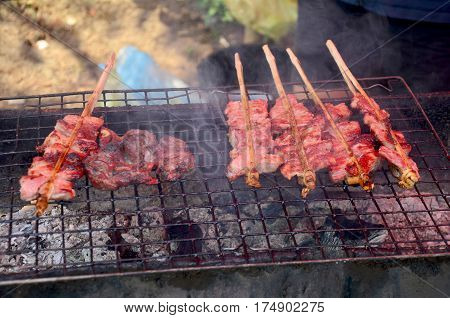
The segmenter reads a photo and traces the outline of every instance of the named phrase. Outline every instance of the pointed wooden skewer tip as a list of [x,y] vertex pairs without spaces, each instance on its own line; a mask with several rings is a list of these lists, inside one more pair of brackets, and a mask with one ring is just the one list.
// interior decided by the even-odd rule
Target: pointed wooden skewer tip
[[82,114],[83,117],[89,116],[91,115],[97,101],[104,88],[104,87],[109,76],[115,63],[115,57],[116,57],[114,52],[112,52],[109,58],[93,92],[90,97],[86,106]]

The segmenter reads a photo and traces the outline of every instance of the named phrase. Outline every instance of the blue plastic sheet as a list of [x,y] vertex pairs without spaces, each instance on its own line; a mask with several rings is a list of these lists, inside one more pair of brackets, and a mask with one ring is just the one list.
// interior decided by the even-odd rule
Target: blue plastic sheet
[[[115,69],[114,76],[111,76],[106,85],[107,89],[133,90],[138,89],[184,88],[188,86],[183,81],[173,76],[161,68],[149,54],[140,50],[133,46],[126,46],[119,51]],[[165,93],[161,92],[148,92],[149,104],[163,104],[162,100],[165,99]],[[129,100],[127,105],[142,105],[142,101],[132,101],[136,99],[142,100],[144,97],[142,92],[126,94]],[[177,103],[187,103],[187,98],[178,98],[170,101]],[[123,106],[123,102],[118,101],[116,102],[109,102],[107,106]],[[104,65],[99,66],[104,67]]]

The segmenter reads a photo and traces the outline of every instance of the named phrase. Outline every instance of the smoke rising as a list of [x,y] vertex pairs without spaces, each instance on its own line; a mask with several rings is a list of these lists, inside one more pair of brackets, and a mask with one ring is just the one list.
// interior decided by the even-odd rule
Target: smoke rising
[[[447,37],[450,32],[450,24],[410,21],[391,18],[370,12],[361,7],[346,4],[341,1],[321,0],[299,0],[297,28],[294,34],[294,51],[301,60],[304,68],[311,80],[341,79],[339,71],[325,45],[326,40],[332,39],[349,66],[357,77],[374,77],[400,75],[417,91],[429,91],[450,90],[450,42]],[[261,44],[237,46],[215,52],[202,61],[198,67],[199,83],[204,86],[224,86],[237,84],[234,66],[233,54],[238,51],[243,61],[246,83],[272,83],[270,71],[261,48]],[[300,81],[283,48],[271,47],[276,59],[283,81]]]

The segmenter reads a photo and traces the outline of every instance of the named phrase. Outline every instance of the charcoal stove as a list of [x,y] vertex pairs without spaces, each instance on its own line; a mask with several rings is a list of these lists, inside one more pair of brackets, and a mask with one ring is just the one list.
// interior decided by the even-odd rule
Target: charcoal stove
[[[363,85],[385,110],[389,110],[394,128],[403,132],[413,148],[411,155],[420,168],[421,180],[412,190],[400,189],[385,164],[374,176],[375,189],[368,193],[356,188],[331,183],[326,172],[319,172],[317,188],[305,199],[301,198],[299,185],[284,178],[278,173],[261,176],[262,188],[248,188],[242,178],[232,183],[224,176],[230,148],[227,138],[227,127],[222,113],[228,100],[239,98],[239,92],[232,87],[216,89],[184,89],[105,91],[94,111],[94,116],[103,116],[107,127],[121,134],[132,128],[152,130],[157,136],[173,135],[186,141],[196,160],[197,168],[193,173],[175,182],[161,182],[156,185],[136,185],[109,192],[94,189],[86,178],[77,181],[75,188],[77,195],[72,202],[55,202],[43,217],[35,217],[31,206],[19,199],[19,177],[25,173],[36,153],[35,149],[53,129],[57,119],[67,114],[79,114],[90,92],[56,94],[0,99],[0,284],[47,281],[139,273],[306,263],[376,259],[448,256],[450,235],[448,152],[432,126],[419,102],[403,79],[399,77],[360,79]],[[350,95],[343,81],[313,82],[324,102],[350,102]],[[275,93],[273,85],[248,85],[250,98],[266,98],[273,105]],[[303,85],[288,83],[285,90],[307,100],[307,105],[314,110]]]

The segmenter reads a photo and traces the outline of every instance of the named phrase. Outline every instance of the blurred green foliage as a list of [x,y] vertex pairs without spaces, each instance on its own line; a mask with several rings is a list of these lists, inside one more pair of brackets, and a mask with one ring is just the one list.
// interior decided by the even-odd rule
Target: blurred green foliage
[[223,0],[230,13],[235,19],[246,27],[255,31],[274,40],[279,40],[289,32],[295,25],[297,18],[297,0]]
[[206,24],[211,24],[218,20],[222,22],[231,22],[234,20],[232,16],[227,8],[224,3],[224,0],[197,0],[200,6],[204,11],[204,18]]

